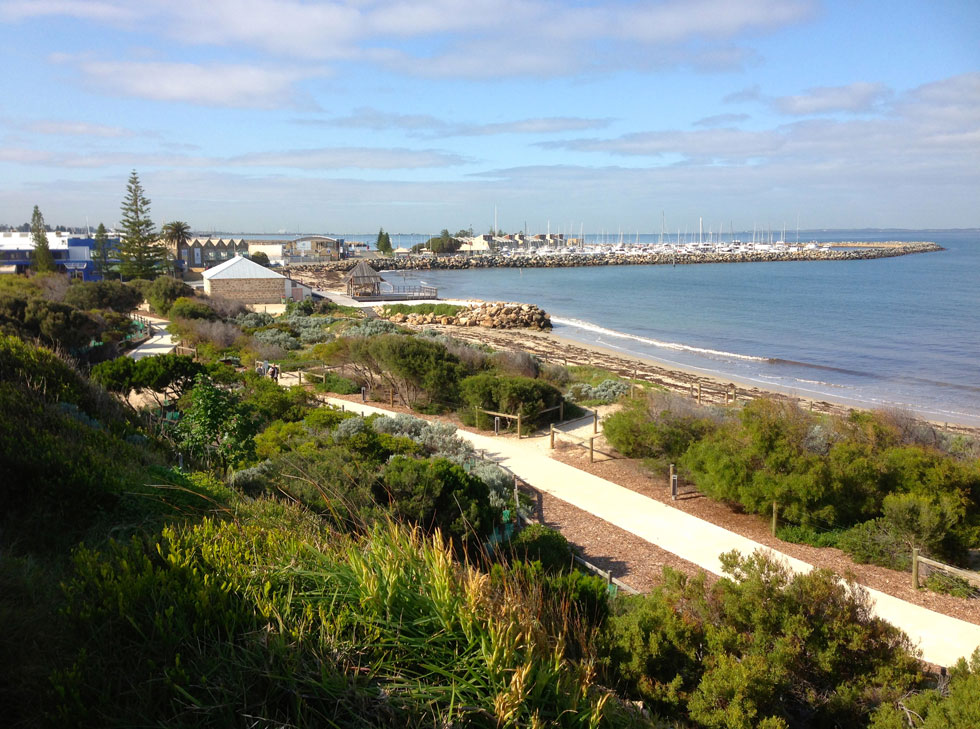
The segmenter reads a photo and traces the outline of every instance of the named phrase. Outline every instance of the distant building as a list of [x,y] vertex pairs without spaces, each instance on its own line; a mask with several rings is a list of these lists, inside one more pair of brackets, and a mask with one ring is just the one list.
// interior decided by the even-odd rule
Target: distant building
[[348,250],[344,239],[325,236],[305,236],[289,242],[284,249],[284,254],[290,258],[289,263],[297,263],[308,262],[302,259],[313,259],[312,262],[318,262],[326,260],[341,260],[348,257]]
[[196,237],[190,239],[187,243],[177,247],[167,244],[168,249],[177,261],[181,262],[180,267],[185,270],[197,269],[202,270],[239,255],[246,255],[249,250],[248,243],[243,239],[204,238]]
[[[102,276],[96,272],[92,254],[95,239],[79,237],[73,234],[61,232],[47,232],[48,243],[58,270],[71,276],[87,281],[100,280]],[[23,273],[30,267],[34,244],[31,233],[5,231],[0,233],[0,273]],[[111,262],[116,263],[119,238],[109,238],[109,244],[113,252]]]
[[204,290],[207,295],[238,301],[244,304],[277,304],[292,300],[299,301],[312,296],[312,289],[241,256],[237,256],[206,271],[202,274],[204,281]]

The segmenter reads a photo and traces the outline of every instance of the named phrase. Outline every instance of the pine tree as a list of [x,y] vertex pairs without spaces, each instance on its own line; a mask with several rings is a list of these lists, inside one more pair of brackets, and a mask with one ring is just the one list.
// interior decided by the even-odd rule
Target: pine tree
[[100,222],[94,237],[93,258],[94,265],[96,272],[104,278],[109,271],[109,244],[107,232],[104,224]]
[[390,239],[387,233],[381,228],[379,231],[376,243],[376,249],[380,252],[386,254],[390,254],[392,251]]
[[121,224],[122,232],[119,250],[121,263],[120,272],[125,278],[140,278],[151,279],[157,276],[165,260],[165,250],[163,245],[158,242],[154,224],[149,216],[150,201],[145,195],[136,171],[133,170],[128,181],[126,197],[121,207]]
[[34,247],[31,258],[32,259],[31,268],[38,273],[52,272],[57,270],[53,255],[50,249],[46,233],[46,228],[43,217],[38,206],[35,205],[32,216],[31,227],[31,236]]

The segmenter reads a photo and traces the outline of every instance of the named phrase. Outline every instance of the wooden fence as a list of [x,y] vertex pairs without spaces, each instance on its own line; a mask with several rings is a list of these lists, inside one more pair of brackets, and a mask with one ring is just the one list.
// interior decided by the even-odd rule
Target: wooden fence
[[912,580],[914,588],[919,589],[920,585],[919,575],[920,571],[920,565],[925,565],[942,571],[964,580],[975,588],[980,589],[980,573],[955,567],[926,557],[920,556],[918,548],[913,548],[912,553]]
[[590,463],[594,463],[594,455],[595,451],[594,442],[598,434],[597,426],[598,420],[598,415],[594,411],[594,431],[595,435],[588,437],[577,436],[560,430],[556,430],[553,423],[550,427],[550,449],[554,450],[556,437],[563,438],[583,447],[587,446],[589,453]]

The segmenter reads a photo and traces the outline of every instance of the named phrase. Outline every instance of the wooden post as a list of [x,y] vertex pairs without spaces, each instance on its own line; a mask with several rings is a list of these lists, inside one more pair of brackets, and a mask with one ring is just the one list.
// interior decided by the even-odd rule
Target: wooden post
[[515,473],[513,479],[513,488],[515,504],[515,513],[519,519],[520,515],[519,508],[519,500],[518,479]]
[[671,491],[671,496],[672,500],[676,500],[677,496],[677,475],[675,472],[675,465],[671,462],[669,469],[669,479]]
[[736,403],[737,399],[737,387],[733,383],[732,388],[732,397],[731,395],[733,405]]
[[554,449],[555,445],[555,435],[554,424],[550,424],[550,449]]
[[393,387],[390,391],[390,407],[394,407],[394,390]]
[[912,548],[912,577],[913,587],[918,590],[919,588],[919,552],[918,548]]
[[301,369],[299,370],[298,371],[298,376],[299,384],[302,385],[303,383],[303,370]]
[[559,422],[563,422],[564,418],[564,398],[562,398],[559,404]]
[[594,434],[598,434],[598,414],[597,410],[593,410],[593,416]]
[[522,415],[520,410],[517,415],[517,433],[519,440],[522,436]]
[[697,384],[697,401],[700,406],[702,403],[702,385],[699,381]]
[[590,463],[594,463],[594,444],[595,436],[589,438]]
[[776,536],[777,528],[777,522],[778,518],[777,513],[778,510],[777,503],[774,499],[772,509],[771,530],[772,536]]

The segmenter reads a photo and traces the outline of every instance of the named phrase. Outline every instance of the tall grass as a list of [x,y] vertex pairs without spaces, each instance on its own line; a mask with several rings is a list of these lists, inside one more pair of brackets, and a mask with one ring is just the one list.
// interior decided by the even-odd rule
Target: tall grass
[[593,681],[593,636],[566,602],[545,597],[538,586],[517,576],[493,581],[472,566],[456,564],[446,541],[385,521],[358,538],[329,533],[298,509],[266,501],[246,506],[235,521],[204,520],[195,526],[167,529],[156,542],[116,545],[108,553],[78,552],[76,577],[68,586],[68,615],[82,641],[73,661],[57,675],[55,716],[68,721],[84,715],[92,725],[163,724],[182,720],[244,725],[241,715],[296,726],[360,724],[370,726],[518,726],[595,727],[632,721]]

